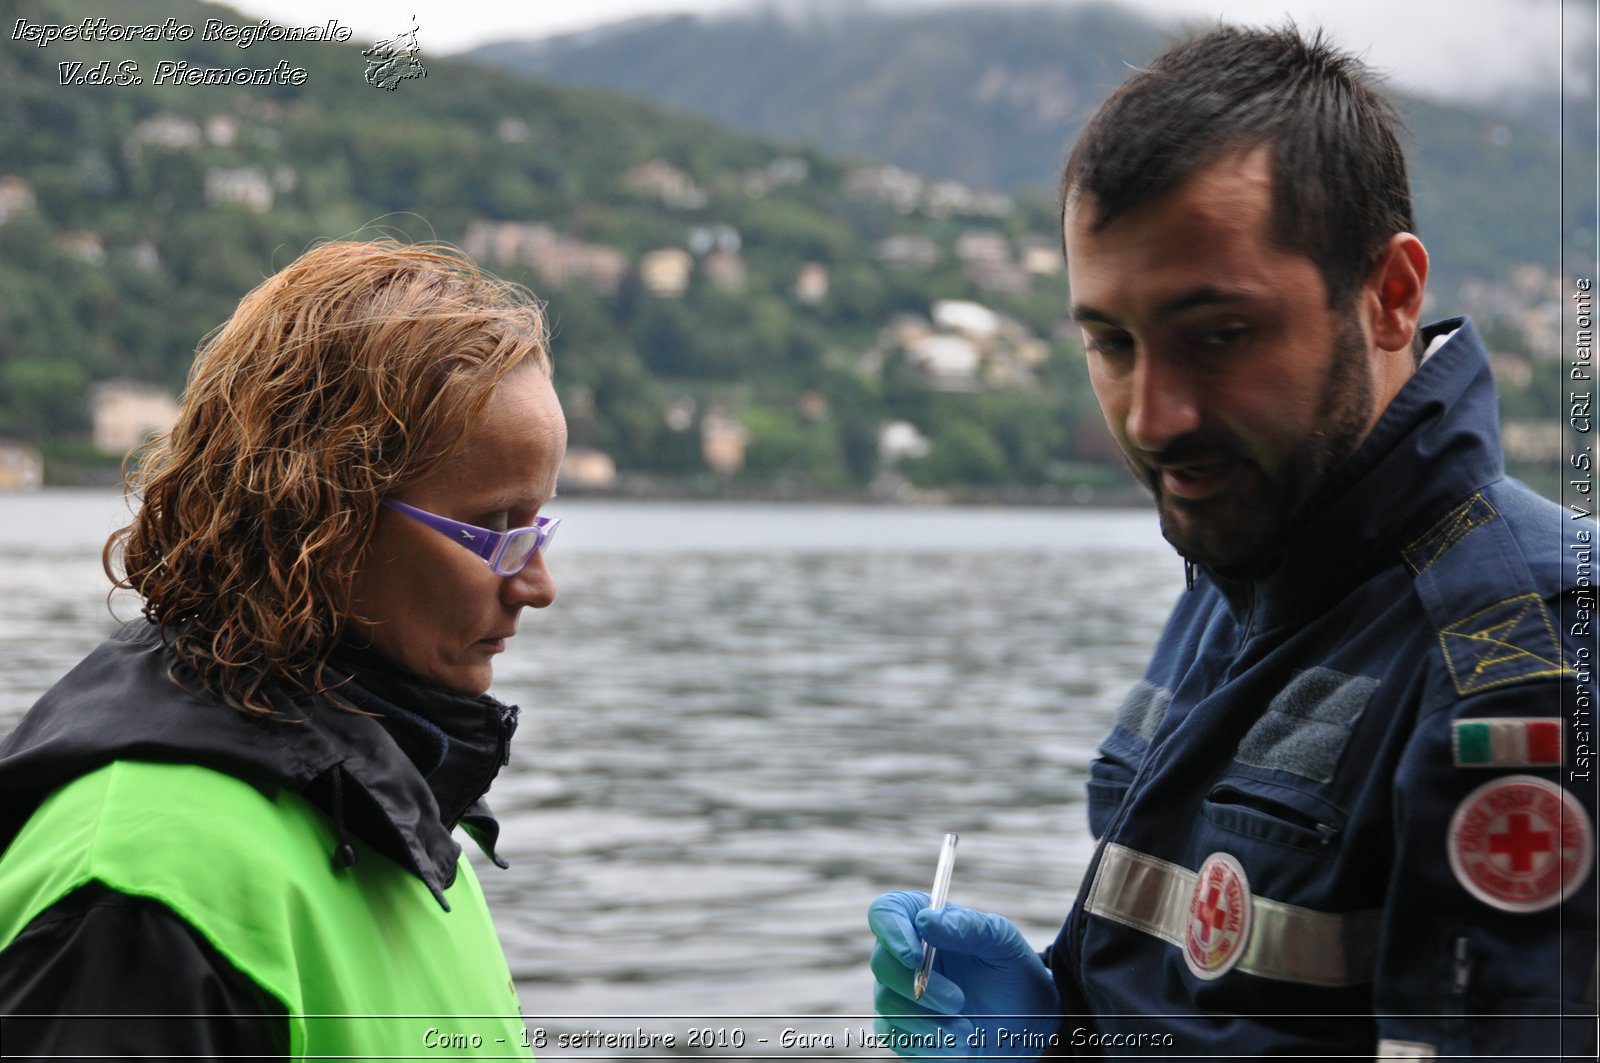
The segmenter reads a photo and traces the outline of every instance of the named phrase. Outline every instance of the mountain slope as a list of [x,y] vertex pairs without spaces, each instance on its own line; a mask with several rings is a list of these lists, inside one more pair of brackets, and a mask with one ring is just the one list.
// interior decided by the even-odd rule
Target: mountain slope
[[[1179,32],[1112,5],[1057,7],[993,4],[888,13],[872,10],[799,20],[768,10],[721,16],[645,20],[583,35],[487,45],[467,54],[475,60],[561,83],[603,86],[699,113],[743,130],[880,159],[927,174],[1005,191],[1053,186],[1068,146],[1089,114],[1111,89]],[[1565,235],[1573,241],[1595,231],[1594,203],[1571,202],[1565,217],[1557,210],[1564,168],[1569,188],[1593,186],[1593,152],[1563,155],[1556,140],[1537,124],[1403,96],[1397,100],[1409,128],[1420,226],[1434,252],[1440,280],[1451,285],[1467,276],[1498,278],[1513,264],[1550,261]]]

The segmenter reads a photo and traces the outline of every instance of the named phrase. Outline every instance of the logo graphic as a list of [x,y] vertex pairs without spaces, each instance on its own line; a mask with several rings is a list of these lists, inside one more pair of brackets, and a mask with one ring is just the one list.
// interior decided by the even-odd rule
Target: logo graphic
[[1509,775],[1474,789],[1455,811],[1449,827],[1447,847],[1451,868],[1461,885],[1481,901],[1500,910],[1521,913],[1535,912],[1557,905],[1570,896],[1587,877],[1593,862],[1593,831],[1588,816],[1577,800],[1559,785],[1534,776]]
[[1225,974],[1238,963],[1248,939],[1251,921],[1251,896],[1244,870],[1237,860],[1229,854],[1218,852],[1209,856],[1199,869],[1193,895],[1190,901],[1184,949],[1184,957],[1189,968],[1199,979],[1212,980]]
[[[367,58],[367,67],[364,76],[367,83],[393,92],[403,80],[426,77],[427,71],[417,57],[419,49],[417,39],[418,27],[413,25],[408,32],[400,34],[389,40],[379,42],[361,53]],[[417,17],[412,16],[413,24]]]

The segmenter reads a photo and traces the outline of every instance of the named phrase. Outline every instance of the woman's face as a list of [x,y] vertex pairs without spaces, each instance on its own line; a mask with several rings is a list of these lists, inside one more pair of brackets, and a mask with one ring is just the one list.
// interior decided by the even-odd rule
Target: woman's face
[[[376,534],[355,575],[353,630],[395,662],[451,690],[472,695],[484,694],[491,685],[494,658],[516,633],[522,608],[549,606],[557,593],[542,549],[518,575],[499,577],[475,553],[413,518],[386,507],[379,510]],[[469,430],[461,450],[435,473],[402,489],[395,499],[454,520],[496,530],[530,525],[553,495],[566,444],[566,423],[548,376],[535,366],[515,370],[497,386],[478,421]]]

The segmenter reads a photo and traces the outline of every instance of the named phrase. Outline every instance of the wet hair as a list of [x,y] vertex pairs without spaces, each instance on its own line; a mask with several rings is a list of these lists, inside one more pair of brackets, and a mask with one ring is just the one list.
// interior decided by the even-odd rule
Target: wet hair
[[311,249],[245,296],[229,319],[201,341],[174,429],[147,446],[127,489],[143,501],[132,523],[112,535],[103,553],[107,575],[144,598],[143,612],[176,652],[185,687],[194,679],[211,698],[251,714],[270,715],[275,694],[294,696],[323,690],[324,663],[352,612],[354,575],[373,534],[382,498],[442,467],[457,451],[498,384],[513,370],[530,364],[549,374],[548,333],[542,306],[524,290],[490,276],[452,248],[385,241],[328,243]]
[[1398,115],[1376,89],[1373,75],[1361,61],[1330,46],[1319,31],[1307,40],[1291,25],[1274,31],[1223,27],[1173,47],[1122,85],[1089,120],[1069,156],[1061,186],[1061,210],[1093,208],[1093,230],[1098,231],[1126,213],[1169,194],[1190,177],[1226,155],[1270,145],[1272,156],[1273,238],[1280,248],[1309,257],[1321,273],[1331,307],[1343,306],[1361,284],[1384,244],[1396,233],[1415,231]]

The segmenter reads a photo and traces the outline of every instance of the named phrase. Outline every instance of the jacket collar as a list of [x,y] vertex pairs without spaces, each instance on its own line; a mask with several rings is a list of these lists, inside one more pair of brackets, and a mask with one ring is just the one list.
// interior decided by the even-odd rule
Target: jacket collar
[[1251,579],[1235,579],[1202,569],[1226,596],[1236,617],[1253,631],[1265,630],[1320,614],[1348,589],[1397,559],[1401,550],[1475,489],[1504,476],[1497,426],[1497,401],[1487,355],[1471,323],[1459,317],[1433,325],[1424,331],[1424,343],[1453,331],[1453,335],[1428,357],[1401,389],[1357,451],[1312,498],[1275,553]]
[[418,876],[446,909],[444,891],[453,883],[460,850],[450,833],[459,822],[497,864],[506,865],[492,852],[498,826],[480,797],[504,763],[517,711],[488,697],[469,698],[436,687],[367,653],[342,653],[330,666],[348,679],[336,689],[348,707],[326,696],[304,699],[274,698],[274,718],[256,718],[218,705],[173,682],[178,663],[152,624],[136,620],[98,647],[44,695],[0,745],[0,848],[6,845],[42,798],[74,778],[120,758],[196,763],[232,774],[265,789],[283,788],[302,795],[331,815],[343,849],[349,833]]
[[[518,723],[519,709],[488,696],[470,696],[450,691],[394,663],[375,650],[346,641],[339,644],[329,662],[331,668],[350,677],[336,692],[363,713],[371,713],[425,780],[435,805],[431,815],[425,810],[416,832],[422,833],[422,824],[442,823],[447,832],[460,824],[498,866],[508,866],[494,851],[499,825],[482,799],[501,768],[509,761],[510,744]],[[396,810],[408,807],[404,801],[390,802]],[[371,783],[379,788],[386,784],[381,775]]]

